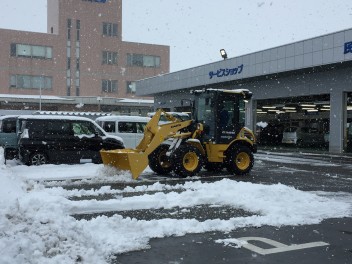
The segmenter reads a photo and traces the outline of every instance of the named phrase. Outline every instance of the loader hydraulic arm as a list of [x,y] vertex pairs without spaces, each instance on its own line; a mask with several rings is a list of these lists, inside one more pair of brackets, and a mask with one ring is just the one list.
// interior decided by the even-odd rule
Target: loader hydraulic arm
[[[140,174],[148,165],[148,156],[163,142],[169,138],[177,137],[180,138],[188,138],[192,136],[192,132],[179,132],[183,129],[188,127],[192,124],[192,120],[181,121],[173,116],[168,114],[163,109],[159,109],[147,124],[144,133],[144,137],[135,149],[100,150],[100,152],[104,165],[110,165],[122,170],[126,170],[131,172],[134,179],[137,179]],[[159,124],[160,117],[163,113],[170,121],[170,122],[160,125]]]
[[[180,133],[176,135],[182,129],[190,126],[193,120],[182,121],[168,114],[163,110],[159,109],[148,123],[146,126],[144,133],[144,137],[136,148],[136,151],[143,152],[148,155],[154,151],[161,143],[170,138],[175,137],[189,137],[192,133],[190,132]],[[165,124],[159,125],[159,121],[162,114],[163,114],[171,121]]]

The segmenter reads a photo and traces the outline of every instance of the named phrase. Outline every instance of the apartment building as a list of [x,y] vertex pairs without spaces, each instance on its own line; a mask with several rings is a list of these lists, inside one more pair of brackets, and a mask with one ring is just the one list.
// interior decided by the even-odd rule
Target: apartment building
[[[47,0],[47,33],[41,33],[12,30],[0,29],[0,94],[5,95],[29,95],[75,97],[97,97],[100,105],[103,101],[98,98],[135,98],[135,81],[149,77],[169,72],[170,56],[170,46],[128,42],[122,40],[122,0]],[[0,107],[4,109],[3,102]]]

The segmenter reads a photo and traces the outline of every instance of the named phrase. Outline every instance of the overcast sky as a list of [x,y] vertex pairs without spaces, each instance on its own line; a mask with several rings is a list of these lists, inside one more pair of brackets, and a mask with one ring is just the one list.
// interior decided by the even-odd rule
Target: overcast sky
[[[246,0],[242,1],[234,0],[211,1],[197,0],[123,0],[123,40],[127,41],[167,45],[171,46],[171,72],[222,60],[218,51],[222,48],[226,49],[229,57],[234,57],[293,42],[345,29],[352,28],[352,0]],[[2,1],[0,12],[0,28],[4,28],[40,32],[46,32],[46,0],[18,0],[14,1]]]

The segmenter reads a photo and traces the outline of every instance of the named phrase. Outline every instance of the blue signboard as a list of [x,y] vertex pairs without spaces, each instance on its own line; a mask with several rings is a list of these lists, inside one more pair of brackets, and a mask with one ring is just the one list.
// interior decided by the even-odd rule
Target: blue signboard
[[352,53],[352,41],[350,42],[346,42],[344,45],[344,54],[351,53]]
[[232,75],[241,74],[241,73],[243,70],[243,64],[237,67],[231,68],[220,68],[219,70],[215,71],[210,71],[209,74],[210,79],[212,79],[214,77],[222,77]]

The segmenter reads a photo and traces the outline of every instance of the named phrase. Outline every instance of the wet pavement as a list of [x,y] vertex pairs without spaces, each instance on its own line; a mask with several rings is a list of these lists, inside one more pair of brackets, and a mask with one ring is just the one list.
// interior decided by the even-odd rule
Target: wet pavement
[[[211,232],[199,234],[189,234],[179,237],[169,237],[151,240],[149,249],[127,253],[115,256],[111,263],[146,263],[161,264],[168,263],[172,264],[181,263],[298,263],[352,263],[352,218],[327,219],[316,225],[286,226],[279,227],[265,226],[258,228],[243,228],[230,232]],[[279,150],[260,150],[255,156],[255,166],[249,175],[232,177],[225,170],[217,175],[203,171],[197,179],[181,179],[151,175],[141,176],[142,180],[134,183],[115,183],[110,185],[112,189],[122,189],[127,186],[150,185],[156,182],[174,185],[188,181],[199,180],[206,182],[212,182],[220,180],[225,177],[239,181],[250,182],[262,184],[275,184],[279,183],[290,186],[303,191],[323,192],[331,192],[334,196],[352,197],[352,156],[346,155],[332,155],[324,153],[304,153],[281,149]],[[139,210],[118,212],[122,216],[144,220],[168,218],[181,219],[196,219],[200,221],[208,219],[228,219],[232,217],[248,216],[252,213],[239,209],[207,205],[184,208],[180,207],[171,209]],[[249,245],[236,248],[231,243],[226,246],[218,240],[239,239],[248,241]],[[98,189],[107,183],[95,184],[79,183],[64,188]],[[99,215],[111,216],[117,212],[103,212],[102,213],[74,215],[75,219],[90,219]],[[108,199],[114,199],[113,195],[104,195],[100,197],[72,197],[71,200]],[[145,192],[123,193],[126,196],[144,195]]]

